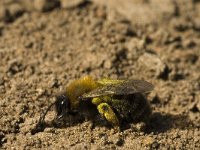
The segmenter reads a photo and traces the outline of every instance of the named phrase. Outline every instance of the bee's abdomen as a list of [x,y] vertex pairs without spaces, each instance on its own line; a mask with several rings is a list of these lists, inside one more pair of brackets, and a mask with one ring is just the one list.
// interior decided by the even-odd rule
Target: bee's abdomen
[[133,112],[132,110],[131,116],[134,122],[135,121],[143,121],[145,122],[149,120],[149,116],[151,115],[151,109],[149,104],[146,98],[141,94],[137,94],[132,97],[134,99],[133,102],[134,100],[136,104],[137,102],[137,106]]
[[117,100],[121,102],[121,104],[119,105],[113,105],[113,107],[117,112],[117,113],[121,119],[126,121],[129,122],[146,122],[148,121],[151,114],[151,109],[149,104],[147,100],[142,94],[138,93],[139,94],[136,94],[125,96],[121,99],[123,100]]

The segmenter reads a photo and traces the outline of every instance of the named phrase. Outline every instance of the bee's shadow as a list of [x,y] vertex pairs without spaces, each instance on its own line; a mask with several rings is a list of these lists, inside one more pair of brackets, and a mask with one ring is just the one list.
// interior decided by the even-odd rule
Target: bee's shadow
[[[82,123],[87,120],[90,120],[92,123],[92,128],[94,128],[97,126],[105,126],[109,128],[113,127],[109,125],[106,120],[102,118],[95,107],[91,106],[91,104],[89,103],[84,103],[86,104],[81,111],[80,109],[79,111],[79,115],[73,115],[69,117],[63,122],[60,124],[56,122],[52,123],[38,124],[36,126],[31,132],[33,134],[44,131],[44,129],[49,127],[58,128],[65,128],[75,126]],[[156,112],[152,114],[152,115],[149,122],[146,126],[145,133],[152,133],[152,132],[157,134],[159,133],[163,133],[171,129],[176,128],[183,129],[194,128],[194,125],[190,119],[185,115],[179,115],[165,114],[158,112]],[[122,127],[122,131],[131,128],[130,124],[123,124]]]
[[180,115],[164,114],[157,112],[155,113],[153,113],[149,123],[148,124],[145,132],[148,133],[152,133],[150,132],[157,133],[163,133],[171,129],[184,129],[195,128],[193,123],[192,122],[188,117],[189,116],[184,115]]
[[[180,115],[164,114],[157,112],[155,113],[153,113],[149,122],[146,126],[146,128],[144,132],[148,134],[149,133],[156,133],[154,134],[162,133],[166,132],[171,129],[186,129],[195,128],[195,127],[192,121],[185,115]],[[66,123],[62,125],[56,126],[54,124],[54,127],[63,128],[72,127],[70,126],[75,126],[78,124],[85,122],[86,120],[90,120],[92,123],[92,128],[94,128],[97,126],[102,127],[106,127],[110,129],[113,127],[96,112],[94,111],[93,115],[89,116],[90,117],[86,119],[84,118],[79,116],[76,118],[73,117],[72,121]],[[127,124],[122,126],[122,131],[127,129],[131,127],[131,126]]]
[[46,128],[65,128],[75,126],[82,123],[87,120],[85,118],[81,118],[81,116],[79,116],[73,115],[75,116],[70,116],[61,121],[57,122],[59,121],[54,120],[47,122],[41,122],[43,123],[38,122],[35,127],[31,130],[31,134],[33,135],[39,132],[43,132]]
[[31,130],[31,134],[33,135],[39,132],[43,132],[45,129],[46,128],[64,128],[76,126],[86,121],[91,121],[92,123],[92,128],[95,128],[95,126],[101,126],[108,125],[109,128],[109,126],[106,122],[101,116],[98,112],[96,108],[97,107],[95,107],[89,103],[85,102],[84,105],[84,107],[79,107],[82,108],[78,110],[77,109],[78,113],[73,115],[72,114],[67,116],[63,119],[59,121],[53,120],[46,122],[48,121],[42,122],[38,121],[38,122],[35,127]]

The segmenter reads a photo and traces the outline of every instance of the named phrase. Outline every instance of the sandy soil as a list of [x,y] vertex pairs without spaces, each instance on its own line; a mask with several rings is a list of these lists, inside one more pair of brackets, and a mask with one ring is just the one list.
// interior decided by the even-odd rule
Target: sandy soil
[[[125,149],[195,149],[200,149],[200,5],[199,0],[167,0],[163,1],[157,0],[107,0],[86,2],[82,0],[62,0],[58,1],[42,0],[0,0],[0,7],[0,130],[0,149]],[[41,111],[45,109],[55,100],[54,95],[64,89],[69,82],[85,75],[90,75],[96,79],[104,77],[130,79],[144,79],[154,84],[155,88],[148,96],[153,112],[150,122],[145,131],[136,131],[131,127],[121,132],[117,132],[105,126],[95,126],[93,129],[91,121],[85,121],[63,128],[47,127],[44,131],[32,135],[31,131],[35,126],[39,118]]]

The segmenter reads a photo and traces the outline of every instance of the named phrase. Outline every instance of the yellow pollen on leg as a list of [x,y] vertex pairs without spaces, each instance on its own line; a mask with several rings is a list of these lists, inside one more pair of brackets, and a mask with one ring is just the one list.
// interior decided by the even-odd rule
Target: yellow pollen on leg
[[106,117],[104,118],[114,126],[119,126],[119,121],[116,115],[110,106],[106,103],[102,103],[98,105],[97,108],[100,114],[104,117]]

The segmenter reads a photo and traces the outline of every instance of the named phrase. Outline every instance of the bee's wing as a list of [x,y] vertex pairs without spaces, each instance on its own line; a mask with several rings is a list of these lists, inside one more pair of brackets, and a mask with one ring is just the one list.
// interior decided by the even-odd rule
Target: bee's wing
[[82,95],[82,98],[90,98],[102,96],[109,95],[128,95],[136,93],[146,93],[151,91],[152,89],[153,91],[154,86],[150,83],[146,81],[140,80],[126,80],[128,81],[120,82],[118,83],[105,85],[98,88],[88,93],[84,93],[86,94]]

